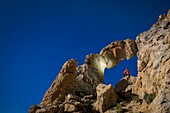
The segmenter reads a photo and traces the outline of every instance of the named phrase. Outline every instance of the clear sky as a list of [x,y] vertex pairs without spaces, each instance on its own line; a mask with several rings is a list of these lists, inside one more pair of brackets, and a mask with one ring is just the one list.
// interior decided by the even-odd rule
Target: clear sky
[[[79,65],[83,64],[86,55],[92,53],[99,53],[102,48],[116,40],[123,40],[127,38],[135,39],[138,34],[149,29],[157,20],[159,15],[167,12],[170,7],[170,0],[0,0],[0,98],[0,107],[1,113],[27,113],[30,106],[34,104],[39,104],[45,93],[60,70],[64,62],[72,58],[78,59]],[[123,77],[122,73],[125,67],[129,67],[132,75],[137,76],[136,56],[132,60],[128,61],[124,60],[114,69],[106,70],[105,75],[105,83],[108,84],[110,83],[114,85]]]

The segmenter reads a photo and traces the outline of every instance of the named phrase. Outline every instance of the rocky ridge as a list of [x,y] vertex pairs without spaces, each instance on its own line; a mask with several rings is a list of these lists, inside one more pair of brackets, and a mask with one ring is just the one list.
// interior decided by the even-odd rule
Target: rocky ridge
[[[101,50],[100,54],[93,54],[87,55],[84,64],[80,66],[77,66],[77,61],[74,59],[68,60],[63,66],[61,70],[52,84],[45,94],[43,99],[41,103],[37,106],[35,105],[30,108],[29,113],[62,113],[66,112],[83,113],[96,113],[98,112],[103,113],[132,112],[145,112],[164,113],[170,111],[170,86],[169,88],[170,80],[170,15],[170,10],[167,14],[161,15],[157,23],[152,26],[150,30],[144,32],[137,36],[136,40],[127,39],[122,41],[115,41],[105,47]],[[126,77],[122,78],[119,83],[117,83],[114,89],[111,84],[106,86],[104,83],[104,72],[105,68],[113,68],[121,61],[125,58],[129,59],[137,54],[138,60],[138,73],[137,77],[130,76],[130,78]]]

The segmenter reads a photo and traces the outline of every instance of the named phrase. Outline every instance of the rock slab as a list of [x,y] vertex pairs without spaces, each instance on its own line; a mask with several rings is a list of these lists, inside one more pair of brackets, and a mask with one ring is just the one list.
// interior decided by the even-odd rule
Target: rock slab
[[96,89],[97,95],[97,100],[95,104],[94,105],[95,109],[101,113],[102,113],[109,109],[109,108],[114,106],[115,103],[116,105],[117,98],[118,98],[116,94],[114,89],[111,84],[107,85],[103,84],[99,84]]

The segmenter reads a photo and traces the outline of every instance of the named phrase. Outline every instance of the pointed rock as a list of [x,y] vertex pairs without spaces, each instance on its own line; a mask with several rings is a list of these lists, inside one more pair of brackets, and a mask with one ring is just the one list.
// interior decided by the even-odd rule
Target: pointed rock
[[52,103],[55,102],[55,104],[58,103],[62,103],[64,100],[66,95],[69,94],[74,94],[77,84],[77,80],[76,79],[77,75],[76,71],[77,65],[77,61],[72,59],[72,60],[67,61],[63,66],[60,72],[57,77],[52,84],[45,94],[43,99],[39,106],[41,106],[42,107]]

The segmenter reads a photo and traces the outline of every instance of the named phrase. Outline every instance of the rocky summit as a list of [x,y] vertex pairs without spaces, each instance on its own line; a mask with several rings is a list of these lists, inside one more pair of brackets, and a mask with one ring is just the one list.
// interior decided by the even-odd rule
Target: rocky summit
[[[67,112],[76,113],[170,113],[170,9],[167,14],[160,15],[158,21],[149,30],[142,33],[137,36],[135,40],[128,39],[120,41],[115,41],[103,48],[99,54],[91,54],[87,55],[84,64],[79,66],[75,59],[68,60],[63,66],[61,70],[52,84],[43,97],[42,102],[38,105],[34,105],[29,109],[29,113],[63,113]],[[105,68],[114,68],[118,63],[124,59],[129,59],[133,57],[135,54],[138,59],[137,63],[138,69],[138,73],[137,77],[131,76],[126,76],[119,81],[115,86],[115,88],[110,84],[108,85],[104,84],[104,72]]]

